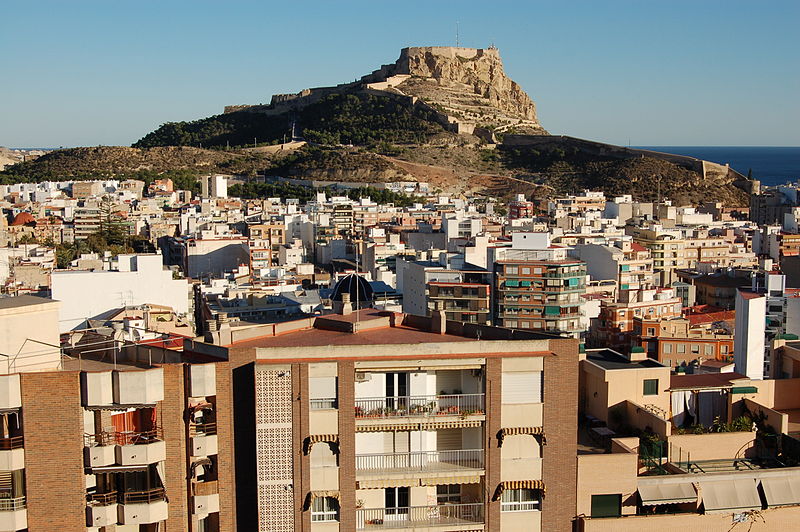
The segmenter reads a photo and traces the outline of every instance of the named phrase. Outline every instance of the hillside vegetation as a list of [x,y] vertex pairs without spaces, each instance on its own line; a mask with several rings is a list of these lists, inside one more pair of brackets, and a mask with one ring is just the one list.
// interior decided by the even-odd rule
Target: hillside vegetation
[[137,148],[164,146],[236,147],[278,143],[291,136],[293,121],[297,130],[308,142],[327,145],[352,144],[362,146],[373,146],[382,143],[422,144],[431,136],[443,131],[432,112],[421,107],[409,105],[388,96],[379,96],[363,93],[331,94],[299,110],[277,114],[268,114],[252,110],[244,110],[210,117],[190,122],[178,122],[166,123],[132,145]]

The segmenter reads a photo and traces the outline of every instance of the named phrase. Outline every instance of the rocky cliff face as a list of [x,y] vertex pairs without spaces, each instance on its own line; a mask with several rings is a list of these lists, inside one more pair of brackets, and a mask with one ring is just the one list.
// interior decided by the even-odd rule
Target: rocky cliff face
[[518,84],[506,76],[499,52],[496,48],[480,49],[444,47],[412,47],[401,50],[400,58],[392,65],[386,65],[374,73],[371,79],[390,83],[393,89],[418,98],[441,108],[456,121],[489,128],[501,132],[512,128],[518,132],[545,133],[537,119],[535,104]]

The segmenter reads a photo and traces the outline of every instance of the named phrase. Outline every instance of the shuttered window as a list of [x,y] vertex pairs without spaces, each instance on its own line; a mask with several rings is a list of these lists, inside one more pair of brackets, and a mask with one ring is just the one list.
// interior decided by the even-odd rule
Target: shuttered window
[[309,378],[309,393],[311,409],[328,409],[337,407],[336,401],[337,397],[337,377],[333,376],[327,377],[313,377]]
[[502,376],[502,402],[505,404],[515,404],[538,403],[543,402],[542,392],[543,390],[543,372],[539,371],[531,372],[504,372]]

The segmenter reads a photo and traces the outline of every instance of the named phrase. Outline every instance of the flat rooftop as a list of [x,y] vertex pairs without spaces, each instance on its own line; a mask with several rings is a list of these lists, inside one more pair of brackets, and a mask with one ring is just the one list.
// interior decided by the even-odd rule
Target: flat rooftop
[[602,349],[597,351],[587,350],[586,355],[586,359],[607,370],[632,369],[644,369],[661,368],[665,366],[655,360],[647,359],[632,361],[620,354],[610,349]]
[[285,322],[274,330],[268,325],[264,325],[264,334],[252,334],[240,340],[234,340],[230,347],[241,348],[271,348],[343,346],[395,345],[431,344],[497,341],[548,340],[562,338],[551,334],[472,324],[463,324],[450,321],[447,325],[449,332],[442,334],[435,330],[432,317],[416,316],[369,308],[346,314],[330,314],[293,322]]
[[6,297],[0,297],[0,309],[7,309],[18,308],[56,302],[56,300],[48,298],[28,295],[20,295],[22,296]]

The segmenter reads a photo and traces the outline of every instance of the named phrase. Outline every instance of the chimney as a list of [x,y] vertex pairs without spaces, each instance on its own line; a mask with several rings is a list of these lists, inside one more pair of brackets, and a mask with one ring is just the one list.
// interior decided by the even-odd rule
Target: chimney
[[353,306],[351,302],[351,298],[349,293],[342,293],[342,297],[341,306],[339,309],[339,313],[342,315],[350,315],[353,311]]
[[439,334],[446,334],[446,316],[444,310],[444,302],[440,301],[436,301],[434,304],[434,309],[431,318],[431,332]]

